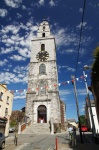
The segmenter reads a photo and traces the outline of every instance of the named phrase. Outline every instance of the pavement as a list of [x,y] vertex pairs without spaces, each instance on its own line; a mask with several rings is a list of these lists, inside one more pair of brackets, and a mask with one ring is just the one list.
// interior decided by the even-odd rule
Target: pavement
[[[71,146],[70,140],[69,142],[66,142],[68,140],[69,136],[68,135],[67,139],[63,140],[66,141],[64,142],[59,141],[57,146],[57,150],[99,150],[99,144],[95,144],[95,143],[93,139],[91,134],[86,135],[88,134],[86,134],[83,138],[83,145],[80,140],[80,137],[79,132],[76,137],[77,137],[76,140],[77,138],[76,146]],[[13,136],[9,137],[6,139],[6,145],[5,150],[21,150],[26,149],[26,147],[29,143],[29,141],[30,141],[31,144],[30,137],[27,142],[28,142],[27,144],[26,141],[26,140],[24,142],[20,141],[22,140],[18,141],[18,145],[16,147],[14,143],[14,138]],[[62,134],[60,133],[61,134],[56,137],[61,138],[63,137],[64,138]],[[55,146],[54,148],[55,149],[51,148],[45,150],[56,150]],[[25,139],[27,139],[27,138],[25,135],[24,138]],[[37,148],[36,150],[38,150]]]
[[82,144],[78,143],[77,145],[73,147],[68,144],[59,144],[58,149],[59,150],[99,150],[99,145],[93,144],[86,144],[88,143]]
[[91,133],[86,133],[83,135],[82,133],[83,143],[81,143],[81,139],[79,133],[76,135],[76,145],[74,146],[72,146],[71,142],[64,144],[62,144],[62,143],[58,145],[58,150],[99,150],[99,143],[97,144],[96,144],[94,139]]

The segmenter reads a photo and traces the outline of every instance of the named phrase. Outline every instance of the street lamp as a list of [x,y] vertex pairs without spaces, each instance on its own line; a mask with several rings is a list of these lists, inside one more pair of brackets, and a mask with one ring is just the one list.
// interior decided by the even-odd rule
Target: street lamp
[[[88,96],[88,101],[90,112],[91,119],[93,132],[94,136],[96,136],[95,126],[93,116],[91,105],[90,97],[89,94],[87,82],[86,78],[85,71],[83,71],[84,79],[85,84],[86,88],[87,98]],[[90,68],[89,66],[85,65],[84,68],[86,70]]]

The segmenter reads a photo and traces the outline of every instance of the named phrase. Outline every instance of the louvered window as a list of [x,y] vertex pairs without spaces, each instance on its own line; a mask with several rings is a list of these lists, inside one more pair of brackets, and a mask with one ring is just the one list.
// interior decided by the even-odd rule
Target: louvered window
[[41,64],[39,67],[39,74],[41,75],[46,74],[46,68],[45,64]]
[[41,51],[45,51],[45,44],[41,44]]

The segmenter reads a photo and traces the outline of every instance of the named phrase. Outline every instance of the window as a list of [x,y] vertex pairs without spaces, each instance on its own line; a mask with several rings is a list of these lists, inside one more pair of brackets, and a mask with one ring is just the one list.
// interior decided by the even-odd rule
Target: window
[[39,94],[45,94],[46,90],[45,86],[46,86],[45,82],[43,81],[41,81],[39,85]]
[[41,64],[39,67],[39,74],[41,75],[46,74],[46,68],[45,64]]
[[45,30],[45,26],[43,26],[43,32]]
[[45,33],[42,33],[42,37],[45,37]]
[[5,111],[5,118],[8,114],[8,108],[6,108]]
[[9,104],[9,96],[7,96],[7,100],[6,103]]
[[3,92],[1,92],[0,95],[0,100],[2,100],[3,96]]
[[45,49],[45,44],[41,44],[41,51],[44,51]]

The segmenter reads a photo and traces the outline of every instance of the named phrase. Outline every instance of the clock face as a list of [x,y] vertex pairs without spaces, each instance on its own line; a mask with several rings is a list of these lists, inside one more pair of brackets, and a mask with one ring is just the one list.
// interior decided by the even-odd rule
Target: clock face
[[46,51],[41,51],[37,54],[36,59],[42,61],[46,61],[48,59],[49,55],[50,54]]

